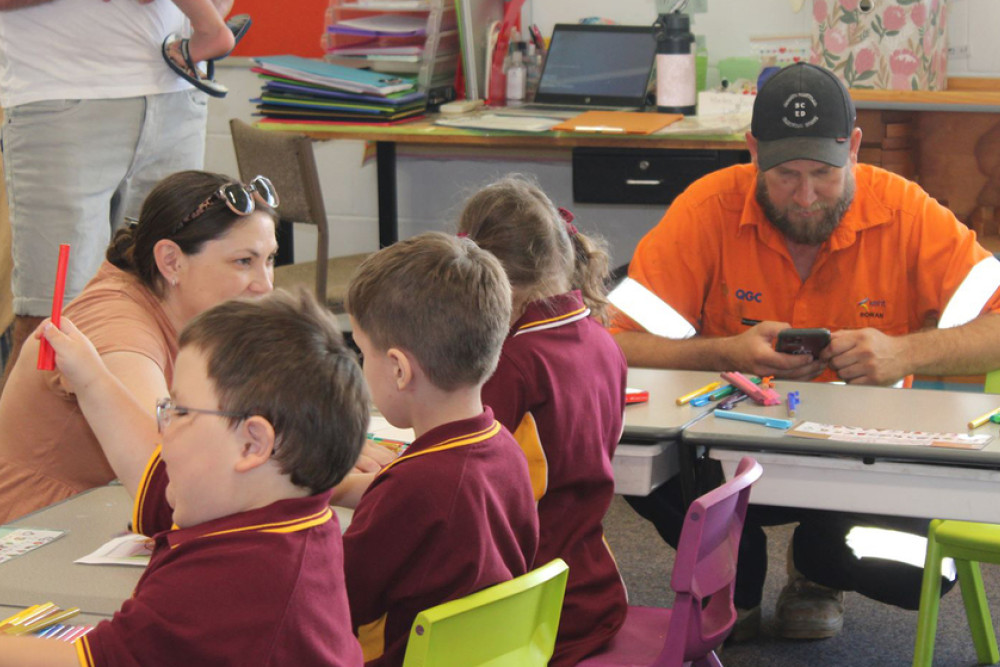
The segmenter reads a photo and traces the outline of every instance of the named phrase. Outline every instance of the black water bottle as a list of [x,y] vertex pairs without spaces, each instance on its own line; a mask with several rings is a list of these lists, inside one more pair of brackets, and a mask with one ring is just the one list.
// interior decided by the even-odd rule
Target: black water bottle
[[666,14],[661,14],[653,25],[655,38],[657,42],[656,63],[657,78],[656,83],[657,111],[665,113],[680,113],[686,115],[694,115],[696,111],[696,73],[694,47],[695,38],[690,29],[690,19],[688,15],[676,11]]

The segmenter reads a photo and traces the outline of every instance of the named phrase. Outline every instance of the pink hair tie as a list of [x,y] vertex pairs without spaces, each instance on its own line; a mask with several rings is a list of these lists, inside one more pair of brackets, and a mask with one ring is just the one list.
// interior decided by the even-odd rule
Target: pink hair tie
[[469,232],[461,231],[455,235],[459,238],[468,238],[469,234],[467,233]]
[[578,229],[573,223],[575,217],[573,213],[567,209],[560,206],[557,210],[561,217],[565,222],[568,235],[572,237],[578,233]]

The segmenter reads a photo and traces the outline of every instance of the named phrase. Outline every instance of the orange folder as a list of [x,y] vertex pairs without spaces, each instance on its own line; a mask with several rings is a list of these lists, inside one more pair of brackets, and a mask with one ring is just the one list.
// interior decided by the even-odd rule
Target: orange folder
[[683,118],[683,114],[672,114],[619,111],[599,111],[595,110],[582,113],[551,128],[556,131],[589,132],[615,134],[650,134]]

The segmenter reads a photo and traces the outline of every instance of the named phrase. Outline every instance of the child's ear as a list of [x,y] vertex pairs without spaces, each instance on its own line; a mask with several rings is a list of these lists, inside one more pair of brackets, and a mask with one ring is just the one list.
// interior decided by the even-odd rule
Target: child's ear
[[273,426],[267,419],[259,415],[254,415],[244,420],[239,427],[241,437],[243,441],[235,469],[238,472],[247,472],[269,461],[274,450],[275,442],[275,434]]
[[413,379],[414,371],[412,363],[407,354],[402,350],[398,348],[390,348],[386,353],[390,361],[395,382],[398,390],[402,391],[410,385]]
[[160,273],[169,284],[176,285],[179,279],[179,275],[183,266],[184,253],[181,249],[174,241],[167,239],[162,239],[154,245],[154,258]]

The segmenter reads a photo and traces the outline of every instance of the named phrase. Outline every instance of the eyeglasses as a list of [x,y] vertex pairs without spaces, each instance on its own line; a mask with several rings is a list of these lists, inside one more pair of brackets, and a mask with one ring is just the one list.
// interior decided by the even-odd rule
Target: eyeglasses
[[171,422],[174,415],[179,416],[184,416],[190,413],[208,414],[213,415],[237,419],[247,419],[246,415],[236,413],[204,409],[191,408],[177,405],[169,398],[161,398],[156,403],[156,418],[158,431],[161,435]]
[[255,200],[274,208],[279,205],[279,198],[273,185],[268,178],[258,175],[251,180],[247,185],[237,182],[224,185],[203,202],[191,213],[183,219],[177,231],[184,225],[202,215],[217,199],[221,199],[232,212],[240,216],[247,216],[255,211]]

